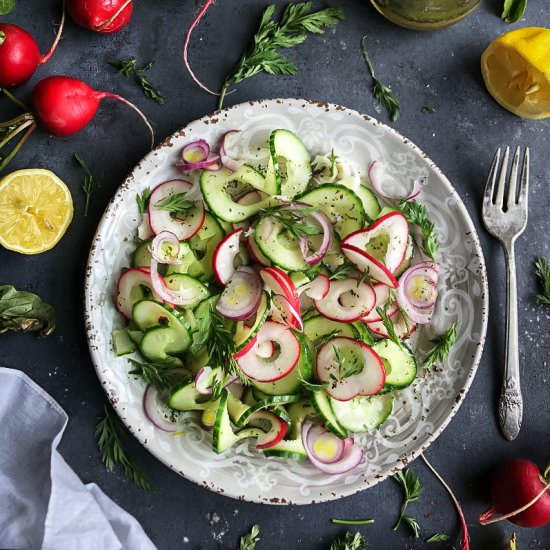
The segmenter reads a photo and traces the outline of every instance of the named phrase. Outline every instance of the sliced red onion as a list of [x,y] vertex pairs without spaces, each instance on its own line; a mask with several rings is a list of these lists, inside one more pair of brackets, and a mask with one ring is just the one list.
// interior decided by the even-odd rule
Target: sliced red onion
[[200,161],[191,163],[185,162],[177,162],[176,166],[180,171],[185,172],[193,170],[205,169],[211,171],[217,171],[221,168],[220,163],[220,155],[210,155],[204,160]]
[[148,385],[145,391],[143,401],[143,407],[146,417],[158,428],[163,431],[172,433],[176,431],[177,427],[176,423],[169,421],[166,417],[163,411],[167,411],[165,404],[160,398],[158,390],[153,385]]
[[244,392],[244,388],[243,384],[239,382],[237,376],[230,376],[226,385],[227,388],[232,394],[235,398],[241,400],[243,396]]
[[378,195],[388,200],[411,200],[420,194],[423,189],[418,180],[414,181],[412,189],[408,192],[400,193],[384,191],[384,186],[388,184],[394,188],[396,187],[394,179],[386,172],[384,163],[381,161],[374,160],[371,164],[368,171],[368,175],[372,186]]
[[[438,266],[432,262],[422,262],[411,267],[404,272],[399,281],[399,285],[397,291],[397,301],[399,305],[405,312],[412,322],[418,324],[427,324],[431,322],[437,297],[437,286],[439,270]],[[416,284],[416,288],[412,287]]]
[[225,133],[222,139],[220,147],[220,154],[221,164],[226,168],[234,172],[243,166],[244,161],[240,161],[233,158],[227,154],[227,150],[229,146],[229,143],[232,138],[240,133],[240,130],[230,130]]
[[156,237],[152,240],[150,249],[152,257],[158,262],[162,264],[173,264],[179,261],[180,244],[178,238],[174,233],[167,231],[162,231],[155,236]]
[[182,158],[183,162],[188,164],[192,164],[205,161],[208,157],[210,153],[210,147],[208,143],[203,139],[199,139],[184,146],[181,153]]
[[296,309],[288,298],[280,294],[272,294],[272,308],[271,317],[273,321],[280,323],[299,332],[303,332],[304,328],[303,321],[300,312],[296,310]]
[[248,318],[256,312],[259,306],[262,295],[262,283],[258,274],[251,268],[244,266],[237,269],[222,293],[218,302],[215,307],[221,314],[230,319],[239,320],[244,320]]
[[[345,441],[330,432],[320,425],[314,425],[308,432],[306,441],[308,441],[311,453],[317,460],[326,464],[331,464],[341,460],[346,446]],[[325,449],[321,449],[319,443],[328,448],[328,454]]]
[[[321,437],[321,432],[316,430],[314,425],[308,421],[303,424],[301,432],[302,442],[309,458],[313,465],[326,474],[344,474],[358,466],[364,459],[363,449],[354,444],[353,438],[348,438],[342,442],[344,447],[341,455],[335,462],[328,462],[319,460],[313,451],[315,444],[316,438]],[[324,438],[324,434],[327,430],[322,428]]]
[[163,300],[177,306],[193,306],[196,302],[196,291],[188,287],[187,291],[182,290],[176,291],[168,289],[164,280],[158,271],[158,262],[153,257],[151,260],[151,280],[154,292]]
[[[308,265],[316,265],[321,261],[331,245],[332,241],[332,226],[325,214],[317,210],[313,210],[307,213],[306,217],[313,217],[321,227],[323,238],[318,250],[312,254],[309,254],[309,239],[305,236],[300,238],[300,248],[305,260]],[[289,207],[299,210],[303,208],[310,208],[308,205],[298,202],[292,202]]]
[[204,366],[197,373],[194,380],[195,387],[198,392],[203,395],[212,395],[212,368],[208,366]]

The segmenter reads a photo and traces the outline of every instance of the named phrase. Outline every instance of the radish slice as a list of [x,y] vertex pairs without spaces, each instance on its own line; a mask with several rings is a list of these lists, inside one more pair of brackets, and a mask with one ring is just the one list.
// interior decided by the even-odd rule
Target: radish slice
[[143,401],[143,409],[146,416],[156,427],[165,432],[173,433],[177,431],[177,424],[168,420],[166,417],[168,411],[166,407],[165,402],[160,396],[158,391],[153,385],[148,385],[145,391]]
[[[406,255],[409,243],[409,226],[407,220],[400,212],[392,211],[375,221],[372,225],[365,229],[354,232],[349,235],[343,240],[343,244],[351,245],[369,254],[370,258],[376,253],[378,263],[383,265],[393,274],[401,264]],[[375,249],[368,248],[374,239],[386,237],[387,245],[383,259],[379,258],[380,250],[380,244],[376,245]]]
[[259,248],[255,240],[253,235],[249,235],[246,239],[246,244],[250,254],[252,260],[264,266],[270,266],[271,262],[269,258],[267,258]]
[[[144,297],[142,287],[146,287],[153,291],[153,286],[149,268],[131,268],[122,273],[118,280],[117,287],[116,306],[119,312],[123,314],[127,319],[131,319],[133,305],[138,301]],[[160,298],[153,293],[154,299]]]
[[154,292],[163,300],[177,306],[187,307],[196,305],[197,299],[197,295],[196,288],[189,288],[181,287],[180,290],[172,290],[168,288],[163,278],[158,271],[158,263],[153,257],[151,260],[151,269],[150,276]]
[[157,262],[165,264],[173,264],[179,261],[180,244],[176,235],[168,231],[162,231],[153,238],[151,245],[151,255]]
[[265,286],[275,294],[280,294],[284,296],[295,306],[299,301],[298,293],[292,279],[283,271],[279,268],[275,267],[267,267],[260,270],[260,274]]
[[277,322],[303,333],[304,326],[303,325],[303,321],[300,314],[286,297],[279,294],[277,294],[272,297],[272,308],[271,317],[273,321]]
[[328,276],[324,274],[319,274],[316,278],[302,286],[299,289],[300,294],[305,293],[305,295],[314,300],[321,300],[327,296],[329,292],[330,286],[330,280]]
[[313,429],[313,424],[307,420],[302,426],[301,434],[302,442],[312,464],[324,473],[333,475],[346,473],[355,468],[364,461],[364,450],[354,444],[352,437],[343,441],[344,448],[340,459],[334,462],[328,463],[318,460],[311,449],[315,444],[315,438],[310,434]]
[[228,234],[218,245],[215,250],[212,261],[213,265],[214,275],[220,284],[225,285],[229,282],[235,271],[235,260],[240,250],[240,239],[244,229],[239,228]]
[[275,346],[273,342],[269,341],[265,341],[257,346],[256,351],[257,355],[262,358],[267,359],[273,356],[275,352]]
[[435,303],[438,294],[437,285],[439,270],[437,265],[432,262],[424,262],[415,265],[405,271],[400,279],[397,294],[397,300],[399,305],[405,312],[411,321],[418,324],[429,324],[433,315]]
[[[347,401],[357,396],[364,396],[373,395],[381,391],[385,383],[386,373],[381,359],[374,350],[362,342],[345,337],[337,337],[330,340],[319,349],[316,362],[316,371],[318,379],[323,382],[328,382],[327,393],[336,400]],[[361,370],[356,373],[345,377],[343,372],[354,361]],[[337,350],[341,358],[346,362],[342,365],[340,364],[335,350]]]
[[[237,353],[234,357],[244,374],[251,379],[261,382],[272,382],[284,377],[294,368],[300,356],[300,344],[296,337],[289,328],[272,321],[266,321],[257,334],[253,343]],[[263,346],[266,342],[271,342],[275,345],[276,351],[275,355],[265,359],[258,355],[257,350],[259,346]]]
[[398,184],[392,176],[387,173],[385,164],[381,161],[374,160],[371,164],[368,170],[369,179],[373,188],[379,196],[388,200],[393,200],[404,201],[411,200],[421,193],[422,188],[418,180],[415,180],[411,189],[404,189]]
[[216,305],[216,309],[228,319],[239,320],[245,320],[252,316],[258,309],[262,296],[262,284],[259,276],[252,268],[242,267],[235,271],[221,295]]
[[[398,309],[390,316],[393,323],[396,334],[402,340],[410,336],[415,331],[416,325],[409,319],[408,326]],[[369,330],[379,337],[386,338],[390,337],[382,321],[372,322],[366,323]]]
[[310,240],[308,237],[304,236],[300,238],[300,248],[305,261],[308,265],[312,266],[320,263],[330,247],[332,240],[332,226],[326,215],[319,211],[311,211],[307,217],[311,217],[320,225],[322,232],[322,241],[317,250],[313,254],[309,254],[310,246]]
[[181,156],[184,163],[190,164],[202,162],[208,159],[210,152],[210,147],[208,143],[203,139],[199,139],[184,146],[181,153]]
[[240,160],[236,160],[227,154],[227,150],[231,145],[231,141],[242,131],[238,130],[230,130],[224,134],[220,147],[220,154],[221,164],[226,168],[234,172],[236,171],[244,165],[244,161]]
[[366,283],[362,282],[358,284],[358,280],[353,278],[342,280],[330,281],[329,293],[324,298],[319,300],[314,300],[314,306],[319,313],[331,320],[343,322],[352,322],[358,320],[368,314],[372,309],[376,302],[376,296],[372,287]]
[[370,278],[392,288],[397,288],[398,284],[397,280],[387,268],[375,258],[358,247],[342,242],[341,247],[342,252],[346,257],[350,261],[361,271],[368,273]]
[[266,433],[259,436],[256,441],[256,449],[266,449],[275,446],[284,438],[288,431],[289,425],[273,412],[260,410],[255,412],[246,419],[245,424],[254,423],[260,421],[269,422],[271,426],[269,430]]
[[307,435],[307,447],[315,459],[325,464],[331,464],[339,461],[342,459],[346,446],[344,441],[320,425],[314,425],[309,431]]
[[[376,296],[376,304],[369,314],[361,319],[364,323],[377,322],[382,320],[377,311],[378,307],[384,309],[390,299],[391,293],[390,287],[384,284],[379,283],[372,286]],[[396,313],[398,309],[398,304],[394,301],[387,307],[387,313],[389,317]]]
[[155,235],[165,231],[169,231],[175,234],[178,240],[187,240],[194,236],[201,228],[205,219],[205,209],[202,201],[196,202],[194,207],[186,211],[185,218],[176,218],[167,210],[161,208],[157,205],[172,196],[178,194],[187,194],[193,187],[191,183],[185,180],[171,180],[158,185],[153,191],[149,199],[148,206],[149,223],[152,231]]

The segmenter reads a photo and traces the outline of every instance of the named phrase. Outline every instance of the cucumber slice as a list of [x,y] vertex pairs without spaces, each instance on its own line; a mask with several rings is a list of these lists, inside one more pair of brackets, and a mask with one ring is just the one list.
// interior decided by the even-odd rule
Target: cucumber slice
[[196,390],[194,382],[190,381],[181,386],[173,391],[169,397],[167,403],[170,408],[180,411],[205,410],[209,409],[216,403],[209,401],[198,403],[197,400],[205,397]]
[[323,422],[326,428],[339,438],[344,439],[348,437],[348,431],[342,426],[341,426],[332,409],[330,401],[328,396],[324,390],[312,392],[312,405],[316,412]]
[[368,219],[374,221],[379,215],[381,211],[381,207],[379,202],[376,196],[373,191],[366,187],[361,185],[354,191],[361,201],[366,215]]
[[265,191],[271,194],[281,194],[288,198],[292,198],[305,190],[312,176],[312,172],[309,153],[300,138],[288,130],[279,129],[272,132],[269,139],[270,159],[265,179],[267,183]]
[[235,397],[231,392],[228,392],[227,403],[228,412],[232,422],[235,424],[237,424],[238,419],[249,409],[251,405],[244,403],[240,400]]
[[393,406],[393,395],[388,393],[383,395],[377,395],[369,397],[358,397],[345,402],[336,400],[330,398],[332,409],[340,425],[349,431],[355,433],[369,431],[379,427],[388,417],[391,414]]
[[207,287],[198,280],[188,275],[181,273],[174,273],[164,277],[167,288],[174,291],[183,292],[191,299],[195,300],[185,307],[193,309],[195,307],[201,302],[210,296],[210,293]]
[[227,404],[229,391],[223,390],[220,400],[217,411],[215,424],[213,430],[213,443],[212,441],[213,450],[218,454],[223,452],[242,439],[252,437],[257,437],[265,433],[263,430],[253,427],[243,429],[236,433],[232,430]]
[[288,440],[283,440],[268,449],[263,451],[264,455],[268,457],[277,457],[296,460],[297,461],[304,461],[308,459],[307,453],[300,438],[296,439]]
[[314,345],[324,337],[334,332],[334,336],[342,337],[346,337],[354,339],[361,339],[361,333],[359,327],[359,323],[343,323],[331,320],[328,319],[321,315],[316,315],[304,321],[304,334]]
[[[184,352],[186,348],[185,340],[178,339],[178,331],[168,327],[154,327],[145,331],[144,335],[139,345],[140,351],[144,357],[153,362],[169,362],[173,364],[176,358],[171,356],[180,354]],[[177,360],[180,366],[182,364],[181,360]]]
[[166,274],[169,275],[175,273],[179,273],[186,274],[192,277],[202,279],[205,273],[204,269],[201,263],[196,257],[194,252],[188,242],[180,242],[180,248],[177,263],[167,265]]
[[202,268],[203,274],[199,276],[201,281],[210,281],[213,277],[213,272],[212,261],[215,250],[220,242],[224,239],[225,234],[222,228],[214,216],[210,213],[206,213],[205,220],[202,227],[197,234],[188,241],[194,253]]
[[216,172],[202,171],[200,178],[200,184],[203,197],[209,209],[218,217],[225,221],[233,223],[241,222],[255,215],[262,209],[273,203],[273,200],[269,197],[262,201],[253,205],[246,205],[237,203],[233,198],[232,191],[236,194],[240,187],[241,192],[252,186],[244,186],[242,182],[247,183],[249,171],[241,172],[240,170],[236,172],[232,172],[226,169],[222,169]]
[[373,335],[368,329],[365,324],[359,321],[357,321],[352,323],[352,325],[356,330],[359,336],[355,338],[360,340],[367,344],[371,346],[374,345],[375,341]]
[[299,201],[319,208],[330,220],[334,224],[335,230],[341,239],[353,232],[360,230],[365,226],[366,216],[362,203],[358,196],[352,191],[343,185],[335,184],[324,184],[312,190],[304,193],[298,197]]
[[405,388],[412,384],[416,376],[418,368],[417,362],[415,357],[411,350],[403,343],[401,347],[389,339],[383,339],[374,344],[373,348],[378,354],[382,360],[386,373],[385,385],[383,391],[391,391]]
[[291,428],[288,435],[289,439],[301,439],[301,428],[303,423],[307,417],[315,415],[315,411],[310,401],[308,400],[304,400],[294,403],[288,406],[288,414],[291,420]]
[[142,339],[144,334],[143,331],[135,330],[129,330],[128,328],[127,332],[129,337],[135,344],[139,345]]
[[117,356],[122,356],[133,352],[137,349],[135,343],[130,337],[126,329],[116,329],[112,331],[112,338],[113,348]]
[[296,395],[278,395],[276,396],[271,396],[256,403],[242,412],[235,422],[236,426],[243,426],[247,420],[253,413],[266,408],[281,405],[285,405],[290,403],[294,403],[300,400],[300,396]]
[[151,254],[150,249],[151,240],[150,239],[141,243],[136,249],[133,254],[132,259],[132,267],[138,268],[141,267],[150,267],[152,258]]
[[237,351],[245,347],[261,328],[267,319],[270,312],[271,304],[271,300],[268,293],[264,291],[257,311],[255,321],[252,327],[246,326],[243,321],[238,321],[235,326],[234,338],[233,337]]
[[254,230],[254,239],[261,252],[274,264],[286,270],[293,271],[303,271],[309,269],[300,248],[299,241],[294,236],[290,235],[283,225],[271,218],[264,217],[259,220]]

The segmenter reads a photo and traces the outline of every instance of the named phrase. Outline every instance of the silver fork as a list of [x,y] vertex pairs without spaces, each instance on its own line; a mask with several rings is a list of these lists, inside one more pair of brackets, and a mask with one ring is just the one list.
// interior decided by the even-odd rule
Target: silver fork
[[[505,369],[499,404],[499,417],[501,429],[505,439],[514,440],[519,433],[522,421],[523,405],[520,383],[518,340],[517,289],[514,245],[517,238],[525,229],[528,217],[529,148],[525,149],[521,171],[519,189],[517,184],[520,160],[520,146],[516,149],[509,178],[507,177],[510,148],[506,147],[503,160],[499,170],[501,151],[500,147],[496,152],[488,178],[483,201],[482,215],[485,227],[493,236],[500,240],[504,248],[507,268],[507,304]],[[508,187],[506,198],[506,183]]]

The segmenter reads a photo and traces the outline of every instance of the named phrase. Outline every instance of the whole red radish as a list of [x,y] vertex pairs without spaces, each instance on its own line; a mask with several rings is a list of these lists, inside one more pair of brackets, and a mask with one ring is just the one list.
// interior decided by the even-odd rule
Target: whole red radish
[[113,33],[117,32],[127,25],[131,19],[133,8],[132,0],[68,0],[67,7],[69,13],[75,22],[83,27],[96,32],[105,33]]
[[[503,519],[507,519],[517,525],[524,527],[540,527],[550,522],[550,481],[544,477],[536,464],[528,460],[522,459],[514,459],[501,464],[493,473],[491,484],[491,498],[492,506],[479,517],[480,524],[490,524]],[[492,517],[498,514],[505,517]]]
[[47,62],[53,54],[59,42],[63,29],[65,16],[64,11],[55,40],[47,54],[42,55],[34,37],[24,29],[14,24],[6,23],[0,23],[0,87],[9,88],[21,85],[31,78],[38,66]]

